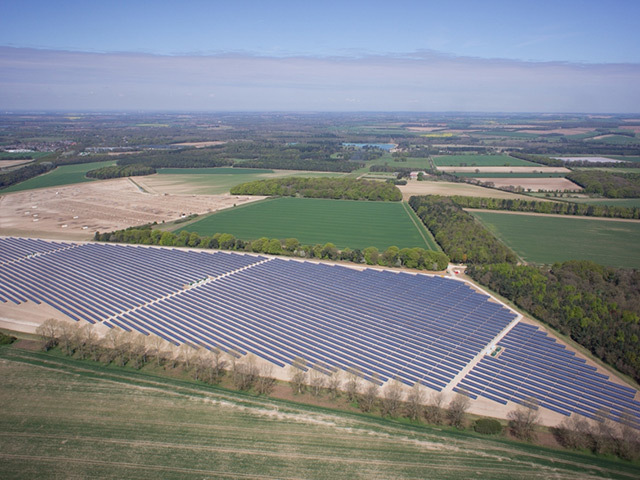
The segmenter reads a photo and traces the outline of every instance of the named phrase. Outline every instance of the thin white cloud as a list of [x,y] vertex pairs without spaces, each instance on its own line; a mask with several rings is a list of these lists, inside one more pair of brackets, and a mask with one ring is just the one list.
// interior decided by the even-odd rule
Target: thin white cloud
[[271,57],[232,53],[204,56],[198,55],[166,56],[129,53],[112,53],[104,54],[0,47],[0,110],[38,109],[111,110],[354,110],[408,110],[417,111],[454,110],[460,111],[633,112],[640,112],[640,64],[600,64],[540,63],[447,56],[431,51],[422,51],[404,55],[377,55],[354,57]]

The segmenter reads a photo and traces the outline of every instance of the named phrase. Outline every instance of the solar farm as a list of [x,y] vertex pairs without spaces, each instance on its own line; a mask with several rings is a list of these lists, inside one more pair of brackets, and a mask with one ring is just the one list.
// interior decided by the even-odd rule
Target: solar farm
[[370,269],[362,269],[247,254],[91,243],[75,243],[8,237],[0,239],[0,305],[47,304],[69,320],[158,336],[175,345],[189,344],[197,348],[218,348],[234,356],[252,354],[283,369],[302,358],[308,367],[327,372],[338,370],[357,372],[365,379],[380,383],[396,378],[409,387],[418,382],[436,392],[463,392],[475,400],[491,403],[497,410],[510,403],[521,404],[533,396],[545,410],[561,418],[575,412],[593,418],[601,408],[608,410],[615,421],[628,418],[640,428],[640,404],[637,391],[614,380],[536,326],[524,322],[519,315],[463,281],[437,276]]

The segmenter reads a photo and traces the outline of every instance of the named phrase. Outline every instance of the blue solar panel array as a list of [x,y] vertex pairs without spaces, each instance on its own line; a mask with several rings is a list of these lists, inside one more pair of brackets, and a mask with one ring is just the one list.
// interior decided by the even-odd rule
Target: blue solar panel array
[[[48,254],[34,255],[22,250],[22,260],[4,264],[0,270],[0,300],[18,303],[30,300],[36,303],[45,302],[76,321],[81,320],[93,323],[142,305],[180,290],[186,285],[212,276],[216,276],[258,262],[265,258],[221,253],[190,252],[182,250],[124,246],[104,244],[70,244],[52,242]],[[0,239],[0,252],[13,256],[12,260],[16,260],[17,245],[27,250],[31,244],[30,239]],[[41,251],[47,251],[44,246],[37,244]]]
[[358,368],[367,378],[375,375],[382,381],[396,377],[410,385],[418,381],[440,391],[493,338],[516,316],[460,282],[440,278],[366,270],[358,271],[349,268],[275,259],[261,264],[111,320],[116,325],[145,333],[154,333],[176,343],[187,342],[236,350],[242,353],[251,352],[282,366],[301,356],[309,363],[341,368]]
[[[366,377],[384,381],[395,377],[409,385],[419,382],[440,392],[500,333],[517,318],[515,314],[459,281],[431,276],[367,269],[361,271],[344,267],[221,252],[216,253],[91,243],[83,244],[0,237],[0,303],[45,302],[71,318],[159,336],[177,345],[186,343],[207,348],[219,348],[237,354],[252,353],[283,367],[300,356],[310,364],[326,368],[357,369]],[[545,407],[566,415],[575,412],[591,417],[599,407],[609,408],[616,419],[627,412],[639,419],[640,404],[634,400],[635,390],[615,384],[536,327],[519,322],[499,343],[505,349],[499,358],[484,357],[454,388],[504,404],[534,397]]]
[[522,404],[529,398],[534,398],[544,407],[564,415],[575,413],[591,418],[600,409],[607,410],[615,421],[621,420],[623,416],[632,420],[640,427],[640,402],[635,400],[636,390],[610,381],[608,376],[598,372],[594,366],[587,364],[585,359],[578,356],[536,326],[520,322],[498,343],[504,350],[497,358],[486,356],[460,381],[454,390],[459,392],[463,389],[475,396],[481,396],[503,404],[511,401]]

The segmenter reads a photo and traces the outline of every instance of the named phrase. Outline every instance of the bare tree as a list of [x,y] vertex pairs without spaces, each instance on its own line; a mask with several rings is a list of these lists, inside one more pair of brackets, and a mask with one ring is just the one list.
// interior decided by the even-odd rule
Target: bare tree
[[75,331],[77,327],[76,324],[71,324],[67,322],[60,322],[59,326],[58,335],[58,340],[61,350],[67,355],[72,355],[74,351],[74,341]]
[[538,424],[539,414],[539,403],[537,399],[531,397],[524,400],[523,404],[519,406],[515,410],[508,413],[509,427],[512,434],[516,437],[523,440],[531,441],[535,439],[536,435],[535,431]]
[[360,408],[363,412],[371,412],[374,408],[377,402],[379,391],[379,380],[374,374],[370,382],[366,382],[363,392],[360,399],[358,403]]
[[347,397],[350,402],[353,402],[357,400],[360,389],[360,384],[362,376],[358,368],[351,367],[346,370],[346,374],[345,389]]
[[36,333],[41,337],[42,341],[42,350],[47,351],[53,348],[58,344],[58,340],[60,327],[60,323],[57,319],[53,318],[49,318],[36,328]]
[[258,369],[254,355],[249,354],[245,359],[233,362],[232,376],[234,384],[239,390],[250,390],[256,381],[258,374]]
[[567,448],[580,449],[586,448],[591,446],[591,429],[588,421],[582,416],[574,412],[570,417],[565,418],[553,431],[555,436],[561,444]]
[[152,335],[149,341],[150,347],[150,354],[154,357],[156,362],[156,366],[160,366],[164,358],[164,354],[163,347],[165,343],[164,339],[157,335]]
[[97,333],[93,327],[93,325],[88,324],[85,328],[85,337],[86,353],[87,357],[94,361],[98,361],[100,354],[100,339]]
[[327,388],[329,392],[331,399],[337,398],[340,392],[340,389],[342,382],[340,370],[336,369],[329,374],[327,381]]
[[175,344],[171,344],[171,350],[167,354],[167,366],[172,369],[175,369],[179,365],[181,357],[181,351],[180,347],[176,346]]
[[148,357],[146,341],[147,337],[140,333],[134,333],[130,335],[128,356],[130,365],[134,368],[138,369],[145,365]]
[[458,428],[464,428],[464,424],[465,414],[470,405],[470,398],[462,392],[463,393],[457,393],[450,402],[446,414],[451,426]]
[[317,366],[310,369],[309,372],[309,382],[310,390],[313,396],[317,397],[321,394],[326,382],[326,376]]
[[414,421],[418,421],[422,416],[426,395],[419,382],[416,382],[408,393],[407,398],[406,411],[407,417]]
[[180,359],[182,362],[186,370],[191,369],[191,361],[193,356],[195,352],[195,348],[189,344],[185,343],[180,345],[179,350]]
[[108,364],[114,361],[118,353],[118,348],[120,344],[121,340],[122,332],[115,328],[111,328],[102,340],[102,344],[104,345],[104,353],[103,358],[104,362]]
[[388,415],[392,417],[397,417],[401,410],[403,394],[403,387],[398,378],[394,379],[385,386],[382,404],[383,406],[383,415]]
[[85,325],[75,324],[72,329],[72,336],[71,340],[72,348],[73,352],[81,359],[87,358],[87,344],[86,335],[88,324]]
[[611,415],[609,410],[605,408],[599,408],[594,414],[592,426],[592,435],[594,451],[596,453],[603,453],[612,452],[615,447],[615,427],[611,418]]
[[616,453],[620,458],[631,461],[636,460],[640,455],[640,432],[634,424],[635,420],[633,415],[629,411],[624,411],[619,420],[619,431],[617,436]]
[[199,352],[191,357],[191,363],[193,367],[192,373],[195,381],[202,380],[206,375],[207,371],[209,368],[209,360],[203,352]]
[[294,393],[299,394],[303,393],[305,388],[307,377],[307,364],[305,359],[298,357],[293,360],[289,370],[290,374],[290,382]]
[[427,422],[438,425],[442,424],[444,417],[444,408],[443,410],[444,398],[442,392],[433,392],[429,398],[429,402],[425,409],[425,418]]
[[268,395],[272,392],[276,382],[275,378],[273,376],[273,365],[264,363],[259,369],[259,374],[256,381],[256,391],[260,394]]
[[134,335],[130,332],[125,332],[119,337],[120,343],[116,347],[116,353],[115,360],[117,365],[121,366],[125,366],[128,362],[130,357],[130,353],[132,348],[132,343],[134,339]]
[[224,353],[220,349],[216,347],[210,352],[211,364],[210,379],[210,383],[218,384],[220,380],[224,374],[228,364],[227,360],[225,358]]

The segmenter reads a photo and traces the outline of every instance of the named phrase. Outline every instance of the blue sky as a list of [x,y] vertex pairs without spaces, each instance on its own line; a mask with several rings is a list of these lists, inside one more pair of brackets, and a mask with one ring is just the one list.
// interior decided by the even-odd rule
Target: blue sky
[[640,112],[640,33],[637,24],[640,13],[640,1],[528,1],[304,1],[92,1],[59,1],[5,0],[0,3],[0,109],[257,110],[397,110]]

